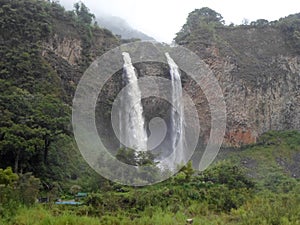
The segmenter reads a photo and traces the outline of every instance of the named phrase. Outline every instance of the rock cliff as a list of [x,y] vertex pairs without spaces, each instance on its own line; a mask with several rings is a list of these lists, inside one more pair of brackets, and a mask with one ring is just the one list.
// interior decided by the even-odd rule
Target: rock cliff
[[[299,46],[290,36],[289,32],[295,33],[299,30],[300,16],[296,14],[272,23],[267,23],[262,26],[256,25],[226,26],[207,23],[203,20],[201,13],[195,18],[196,9],[189,17],[187,23],[177,35],[175,39],[177,43],[195,52],[200,58],[206,62],[214,73],[218,80],[223,92],[227,107],[227,128],[225,140],[225,145],[234,146],[238,146],[256,142],[257,137],[263,133],[270,130],[284,130],[291,129],[300,130],[300,50]],[[198,95],[194,101],[200,101],[206,97]],[[290,26],[288,33],[283,29]],[[201,116],[210,113],[206,110]],[[197,96],[197,90],[191,95]],[[205,127],[209,128],[209,124]],[[208,133],[208,129],[204,132]]]

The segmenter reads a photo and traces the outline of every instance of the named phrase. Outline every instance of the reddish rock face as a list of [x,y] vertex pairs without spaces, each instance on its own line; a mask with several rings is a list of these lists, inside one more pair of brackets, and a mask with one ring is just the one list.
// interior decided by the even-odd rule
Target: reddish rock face
[[255,143],[257,138],[255,134],[251,132],[253,132],[253,131],[249,129],[238,128],[227,132],[225,138],[224,144],[227,145],[237,147],[244,144],[248,144]]

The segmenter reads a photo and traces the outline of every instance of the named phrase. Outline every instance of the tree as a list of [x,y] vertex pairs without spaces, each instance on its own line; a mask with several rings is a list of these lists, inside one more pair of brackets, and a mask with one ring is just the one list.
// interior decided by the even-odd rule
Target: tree
[[187,23],[185,24],[183,28],[186,29],[197,29],[198,26],[206,25],[208,24],[212,26],[222,26],[224,23],[223,17],[220,14],[213,10],[207,7],[203,7],[205,8],[197,9],[195,10],[188,15]]
[[279,20],[278,24],[277,24],[284,35],[285,40],[287,45],[291,48],[293,52],[300,53],[300,13],[296,14],[290,15],[287,17]]
[[47,163],[49,148],[52,142],[61,134],[71,135],[71,132],[69,131],[70,119],[70,107],[62,102],[61,100],[54,96],[50,95],[42,96],[44,95],[39,95],[36,99],[34,106],[34,116],[35,120],[33,126],[37,126],[44,129],[43,135],[44,149],[43,157],[44,163],[48,164]]
[[189,161],[180,171],[184,173],[186,176],[186,181],[190,181],[192,176],[195,172],[195,170],[194,170],[192,165],[192,161]]
[[159,179],[159,175],[160,169],[156,166],[155,157],[150,151],[136,151],[133,149],[124,147],[119,149],[116,155],[116,158],[124,163],[131,165],[136,166],[136,170],[134,171],[130,171],[123,168],[122,169],[121,171],[116,169],[115,174],[119,174],[124,180],[124,177],[128,178],[128,182],[132,182],[142,184],[142,183],[155,182]]
[[183,166],[175,176],[174,179],[177,183],[182,183],[191,181],[192,176],[195,172],[195,170],[194,170],[192,165],[192,161],[190,161],[184,166]]
[[90,25],[92,22],[94,18],[95,20],[95,15],[89,12],[91,11],[81,2],[74,3],[75,13],[77,16],[79,21],[85,24]]
[[243,169],[242,169],[236,165],[234,165],[229,162],[225,161],[221,161],[216,164],[211,168],[202,172],[203,180],[206,182],[211,182],[220,184],[224,184],[228,185],[229,188],[253,188],[255,184],[254,183],[251,179],[247,177]]
[[213,10],[207,7],[205,7],[200,9],[196,9],[188,15],[187,21],[182,28],[180,32],[177,33],[177,37],[175,39],[176,42],[182,41],[186,37],[193,31],[197,30],[201,32],[198,33],[212,33],[210,32],[216,28],[214,27],[219,27],[224,25],[224,21],[222,15]]
[[242,25],[248,25],[249,23],[249,19],[245,18],[242,20]]
[[122,148],[119,149],[116,155],[116,157],[118,160],[123,162],[124,163],[131,165],[137,165],[137,162],[136,153],[134,149],[122,147]]
[[20,191],[20,199],[23,204],[29,205],[34,204],[38,196],[40,187],[41,187],[40,180],[32,175],[32,173],[24,173],[26,174],[21,174],[19,179],[18,182],[18,187]]
[[0,111],[4,112],[0,117],[0,166],[5,167],[14,165],[14,172],[32,171],[40,173],[42,165],[47,163],[48,153],[52,142],[61,134],[69,135],[70,113],[70,107],[65,104],[55,96],[49,95],[36,94],[34,95],[25,90],[6,84],[7,82],[0,80],[0,90],[2,94],[0,97]]
[[0,158],[6,158],[6,161],[0,160],[6,164],[3,166],[14,164],[14,172],[18,173],[20,170],[20,163],[22,166],[21,171],[25,168],[29,166],[29,162],[30,158],[39,153],[42,148],[42,141],[40,133],[42,129],[33,129],[25,125],[19,124],[15,124],[10,127],[5,128],[1,128],[0,131],[4,137],[0,144]]
[[0,182],[1,186],[3,183],[5,186],[9,186],[10,184],[10,186],[19,179],[19,177],[15,172],[14,174],[11,167],[7,167],[6,169],[0,169]]
[[133,149],[123,147],[119,149],[116,155],[116,158],[120,161],[124,162],[124,163],[136,166],[142,166],[151,165],[155,165],[155,157],[151,152],[147,151],[137,151]]
[[256,26],[260,27],[269,25],[269,21],[264,19],[260,19],[256,20],[254,23],[254,21],[249,24],[252,26]]
[[202,7],[204,8],[194,10],[191,14],[191,16],[195,16],[199,18],[202,22],[211,23],[215,23],[219,25],[225,24],[224,23],[223,16],[222,18],[221,14],[220,14],[213,10],[207,7]]

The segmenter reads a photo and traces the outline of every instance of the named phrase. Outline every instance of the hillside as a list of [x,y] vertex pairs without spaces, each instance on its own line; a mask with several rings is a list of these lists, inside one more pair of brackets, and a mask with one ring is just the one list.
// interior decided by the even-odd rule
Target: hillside
[[[230,146],[238,146],[255,142],[262,133],[272,130],[300,129],[300,55],[300,35],[300,14],[291,15],[278,21],[269,22],[265,20],[260,20],[253,22],[249,25],[225,26],[221,15],[213,10],[207,8],[203,8],[194,11],[189,14],[187,21],[175,38],[176,43],[191,50],[207,63],[216,76],[223,91],[227,107],[227,120],[226,144]],[[195,98],[195,102],[200,102],[205,96]],[[205,124],[206,132],[209,133],[209,125]],[[196,91],[193,95],[199,96]],[[201,114],[208,114],[207,111]]]
[[[39,0],[0,0],[0,193],[0,224],[17,225],[38,225],[43,224],[66,225],[113,224],[128,225],[187,225],[191,219],[193,224],[288,225],[300,224],[300,80],[300,15],[295,14],[274,22],[259,20],[248,25],[224,26],[222,16],[211,9],[205,8],[191,12],[186,23],[175,38],[177,43],[194,51],[207,63],[217,76],[226,100],[228,115],[226,138],[217,160],[205,171],[195,171],[191,162],[184,166],[177,174],[158,184],[142,187],[125,186],[103,178],[89,167],[80,154],[76,146],[71,125],[71,110],[73,96],[82,74],[95,58],[124,42],[107,29],[103,29],[92,23],[94,16],[84,4],[78,3],[73,11],[66,11],[57,1]],[[111,129],[111,105],[120,88],[121,69],[106,83],[98,97],[97,118],[99,134],[120,161],[139,166],[134,153],[120,148]],[[182,86],[192,96],[198,111],[202,131],[201,141],[205,142],[209,136],[210,116],[207,101],[202,91],[188,75],[182,71]],[[134,64],[138,76],[158,76],[168,78],[169,67],[156,62]],[[146,122],[156,115],[166,115],[166,102],[151,98],[143,100]],[[151,156],[143,160],[155,168],[150,171],[141,171],[146,176],[159,170]]]
[[38,0],[0,0],[0,56],[1,60],[0,67],[0,167],[5,168],[9,166],[13,167],[14,172],[21,173],[31,172],[42,179],[43,185],[51,189],[54,181],[63,182],[67,180],[76,180],[88,167],[79,155],[73,139],[71,124],[71,103],[76,86],[85,69],[95,57],[118,45],[119,41],[110,31],[91,25],[92,16],[84,5],[76,12],[65,11],[58,3]]
[[132,28],[124,19],[114,16],[100,16],[102,17],[97,17],[97,21],[99,25],[100,26],[110,30],[111,31],[116,35],[120,35],[122,39],[138,39],[146,41],[147,40],[154,41],[154,38],[151,37],[137,30]]
[[[299,224],[300,197],[299,193],[300,189],[298,159],[300,148],[300,132],[287,131],[289,132],[275,132],[267,133],[260,139],[258,144],[246,147],[239,151],[226,150],[226,159],[222,158],[223,154],[220,155],[220,159],[204,172],[193,171],[190,163],[175,176],[161,183],[146,187],[130,187],[117,184],[111,185],[105,184],[95,193],[90,193],[88,197],[84,199],[84,205],[77,206],[49,205],[36,205],[29,208],[9,208],[14,206],[14,199],[3,209],[11,209],[10,215],[17,215],[9,218],[5,217],[3,221],[10,221],[6,224],[14,224],[35,225],[49,223],[59,225],[67,223],[74,225],[81,224],[90,225],[110,224],[131,225],[149,224],[162,225],[187,225],[187,219],[192,219],[194,224],[214,225],[218,224],[222,225],[273,224],[288,225]],[[295,172],[293,164],[298,168],[298,175],[294,177]]]

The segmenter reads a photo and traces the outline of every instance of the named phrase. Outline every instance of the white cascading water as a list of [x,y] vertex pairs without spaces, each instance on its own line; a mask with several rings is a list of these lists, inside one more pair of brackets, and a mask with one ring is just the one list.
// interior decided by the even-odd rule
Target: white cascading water
[[170,122],[171,132],[171,141],[173,156],[168,163],[170,169],[176,169],[177,165],[182,163],[185,161],[183,145],[183,138],[184,134],[183,131],[184,115],[182,93],[182,86],[180,74],[179,69],[177,65],[167,52],[166,55],[167,59],[170,69],[170,73],[172,85],[172,106]]
[[137,76],[134,68],[131,62],[131,59],[129,54],[125,52],[122,53],[124,62],[122,78],[125,85],[130,85],[128,89],[122,97],[121,107],[122,111],[120,114],[120,132],[121,138],[126,146],[139,151],[147,151],[147,134],[144,125],[145,123],[143,115],[143,109],[141,101],[141,92],[139,88],[137,80]]

